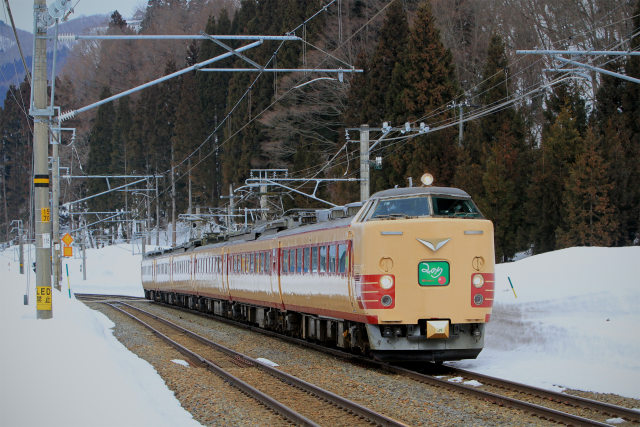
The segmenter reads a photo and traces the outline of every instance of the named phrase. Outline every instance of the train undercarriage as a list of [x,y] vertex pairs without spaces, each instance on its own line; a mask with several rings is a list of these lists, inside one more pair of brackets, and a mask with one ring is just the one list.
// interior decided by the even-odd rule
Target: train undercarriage
[[450,329],[451,335],[448,339],[429,340],[425,338],[423,325],[397,325],[393,326],[375,325],[290,311],[285,311],[274,308],[259,306],[238,302],[180,293],[145,290],[145,298],[150,300],[230,319],[289,336],[318,343],[324,346],[340,349],[357,354],[367,355],[379,360],[391,362],[434,362],[476,358],[482,348],[484,339],[484,324],[479,323],[452,325]]

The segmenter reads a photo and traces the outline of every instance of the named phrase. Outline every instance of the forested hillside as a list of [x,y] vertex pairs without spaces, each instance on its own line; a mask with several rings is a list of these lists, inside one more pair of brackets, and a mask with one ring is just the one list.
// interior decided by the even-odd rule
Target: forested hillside
[[[344,130],[366,124],[379,129],[384,121],[396,126],[426,124],[432,131],[418,136],[396,133],[380,143],[371,155],[382,157],[382,169],[372,171],[371,192],[416,181],[426,170],[434,174],[437,185],[456,186],[469,192],[496,228],[496,259],[509,259],[517,252],[531,248],[537,253],[570,246],[617,246],[639,244],[640,202],[640,85],[588,70],[561,72],[562,64],[548,56],[518,55],[516,49],[639,50],[640,4],[637,0],[557,0],[553,2],[526,0],[419,0],[259,1],[149,0],[142,23],[141,34],[253,34],[282,35],[294,32],[303,42],[268,41],[244,54],[265,68],[363,68],[364,74],[344,74],[344,82],[318,73],[233,73],[194,71],[79,115],[63,124],[78,129],[73,144],[63,140],[61,163],[77,174],[106,175],[160,175],[158,198],[118,192],[88,200],[83,209],[97,213],[127,208],[140,218],[157,211],[163,226],[174,220],[172,211],[184,213],[197,207],[212,208],[228,205],[229,185],[241,186],[252,168],[285,168],[292,177],[359,177],[357,132]],[[56,105],[72,110],[228,51],[208,40],[184,41],[89,41],[76,44],[56,85]],[[27,220],[31,155],[31,124],[27,117],[29,90],[27,83],[11,88],[0,114],[2,134],[1,229],[9,240],[9,223],[18,217]],[[640,56],[589,56],[573,59],[640,79]],[[63,182],[63,203],[107,190],[104,179]],[[316,195],[339,204],[355,201],[359,198],[358,183],[322,185]],[[298,195],[283,198],[282,208],[324,206]],[[114,10],[107,34],[129,34],[133,32]],[[247,68],[249,64],[236,56],[211,65],[217,68]],[[110,186],[124,185],[125,179],[112,179]],[[246,206],[258,207],[258,200],[248,200]],[[248,42],[228,42],[234,49]],[[313,182],[299,188],[313,192]]]

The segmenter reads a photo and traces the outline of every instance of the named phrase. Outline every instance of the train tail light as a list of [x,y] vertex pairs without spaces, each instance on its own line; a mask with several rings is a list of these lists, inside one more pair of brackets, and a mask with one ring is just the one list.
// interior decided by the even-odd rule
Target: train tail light
[[389,295],[385,295],[381,298],[380,302],[384,307],[388,307],[392,305],[393,301],[393,298]]

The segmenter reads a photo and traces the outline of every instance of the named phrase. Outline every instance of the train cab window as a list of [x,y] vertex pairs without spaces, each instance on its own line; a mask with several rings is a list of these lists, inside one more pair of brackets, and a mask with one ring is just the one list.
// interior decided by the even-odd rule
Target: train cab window
[[421,196],[419,197],[408,197],[400,198],[380,199],[371,213],[368,218],[368,220],[378,220],[406,218],[426,216],[430,215],[429,198],[425,196]]
[[460,199],[444,197],[433,197],[432,200],[434,212],[434,216],[458,217],[471,218],[478,218],[482,216],[474,203],[469,199]]
[[319,249],[320,258],[319,263],[319,270],[322,274],[323,273],[327,271],[326,267],[327,255],[327,247],[322,245]]
[[309,258],[310,252],[310,248],[306,246],[303,250],[303,257],[304,261],[303,270],[304,273],[308,273],[310,270],[310,256]]
[[318,247],[313,247],[311,253],[311,269],[312,273],[317,273],[318,271]]
[[336,251],[337,247],[336,245],[333,245],[329,246],[328,267],[328,272],[331,273],[335,273],[336,271]]
[[303,260],[303,250],[302,248],[298,248],[296,251],[297,256],[296,271],[297,273],[301,273],[302,272]]

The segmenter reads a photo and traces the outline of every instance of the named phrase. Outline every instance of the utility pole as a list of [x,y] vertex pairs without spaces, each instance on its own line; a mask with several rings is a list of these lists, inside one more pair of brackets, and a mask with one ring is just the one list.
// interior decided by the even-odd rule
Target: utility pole
[[364,202],[370,197],[370,176],[369,153],[369,128],[368,123],[360,126],[360,199]]
[[61,291],[61,284],[60,237],[59,204],[59,190],[60,186],[59,181],[59,151],[60,131],[56,131],[56,138],[52,138],[52,223],[52,235],[53,249],[52,253],[53,269],[53,286],[59,291]]
[[[404,135],[415,134],[426,134],[432,130],[424,122],[420,122],[418,127],[414,127],[408,122],[401,127],[391,127],[388,122],[384,122],[382,128],[370,128],[368,124],[364,124],[357,128],[345,128],[347,142],[360,142],[360,197],[361,201],[366,201],[370,196],[370,153],[390,132],[399,132]],[[360,141],[350,141],[348,131],[360,131]],[[382,135],[370,145],[370,131],[382,132]],[[381,157],[377,157],[375,163],[376,167],[381,166]]]
[[19,234],[19,258],[20,270],[20,274],[24,274],[24,253],[23,236],[23,232],[22,227],[20,227]]
[[171,190],[172,212],[172,224],[171,247],[175,247],[176,245],[177,230],[176,218],[176,196],[175,177],[174,154],[174,148],[172,143],[171,150]]
[[160,224],[160,217],[159,198],[158,181],[156,177],[155,184],[155,191],[156,199],[155,197],[156,213],[156,246],[159,246]]
[[45,0],[34,0],[34,42],[35,48],[34,55],[31,115],[34,119],[34,159],[35,219],[36,275],[37,319],[52,319],[51,265],[51,242],[49,192],[48,155],[48,121],[53,113],[47,107],[47,75],[46,52],[48,12]]
[[459,103],[458,105],[459,111],[459,146],[462,147],[463,143],[463,108],[464,104],[463,103]]

